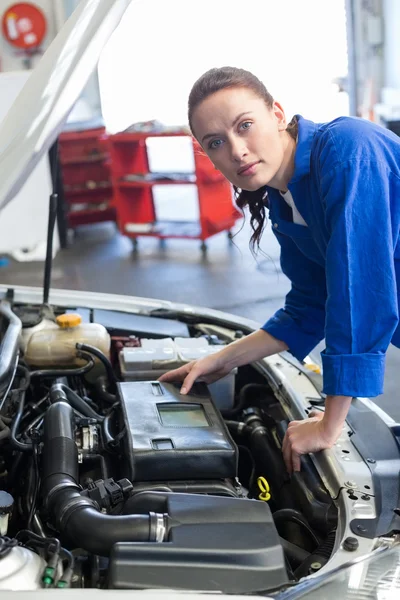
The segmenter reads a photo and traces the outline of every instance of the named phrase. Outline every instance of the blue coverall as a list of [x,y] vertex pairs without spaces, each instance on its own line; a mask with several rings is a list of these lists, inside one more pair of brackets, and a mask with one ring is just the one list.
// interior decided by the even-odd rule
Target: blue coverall
[[383,393],[386,349],[390,343],[400,348],[399,303],[400,297],[400,138],[385,128],[360,118],[342,117],[328,123],[317,124],[298,116],[298,141],[296,150],[294,174],[288,185],[296,206],[307,225],[294,224],[291,210],[278,190],[268,187],[266,200],[273,231],[281,247],[281,268],[293,284],[283,307],[263,325],[263,329],[287,344],[291,353],[301,361],[325,337],[326,348],[322,354],[324,393],[330,395],[373,397]]

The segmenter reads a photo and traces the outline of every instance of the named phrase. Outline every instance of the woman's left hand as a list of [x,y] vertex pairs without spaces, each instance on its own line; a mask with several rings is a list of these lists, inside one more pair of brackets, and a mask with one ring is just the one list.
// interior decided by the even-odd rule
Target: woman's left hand
[[294,421],[290,422],[283,442],[283,455],[286,467],[289,473],[296,471],[300,471],[300,455],[311,452],[315,452],[332,447],[337,439],[340,435],[342,427],[338,430],[336,435],[328,434],[325,425],[323,412],[316,411],[312,413],[308,419],[301,421]]

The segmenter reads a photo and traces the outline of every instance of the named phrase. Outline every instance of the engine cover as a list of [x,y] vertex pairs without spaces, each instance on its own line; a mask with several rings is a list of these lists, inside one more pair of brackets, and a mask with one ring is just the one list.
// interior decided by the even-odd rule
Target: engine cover
[[219,412],[213,403],[206,384],[196,383],[188,395],[180,395],[180,385],[161,383],[157,381],[145,382],[124,382],[118,384],[122,410],[127,433],[124,437],[126,454],[129,462],[129,478],[133,481],[154,481],[234,478],[237,473],[237,449]]
[[163,543],[116,543],[113,547],[110,558],[109,587],[120,589],[164,588],[209,591],[222,591],[226,593],[247,594],[264,591],[288,583],[284,555],[269,507],[266,503],[255,500],[216,497],[192,494],[141,492],[131,499],[130,510],[137,512],[150,511],[169,514],[168,541]]

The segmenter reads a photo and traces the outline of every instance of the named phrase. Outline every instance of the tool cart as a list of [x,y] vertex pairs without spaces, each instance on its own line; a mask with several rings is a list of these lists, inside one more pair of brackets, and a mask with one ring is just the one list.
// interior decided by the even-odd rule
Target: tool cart
[[[143,131],[139,132],[123,132],[109,136],[111,160],[111,169],[118,226],[123,234],[131,238],[136,249],[138,236],[152,236],[164,240],[170,238],[200,239],[202,252],[207,249],[206,241],[209,237],[226,230],[231,239],[231,229],[242,215],[235,206],[233,198],[233,190],[230,184],[214,167],[195,139],[186,131]],[[170,138],[184,136],[190,140],[189,147],[193,155],[194,172],[188,173],[154,171],[149,165],[149,142],[155,138]],[[159,218],[154,200],[155,186],[183,186],[195,186],[198,206],[197,218],[189,220],[182,219],[170,220]],[[171,187],[170,201],[172,210],[174,202],[174,194],[177,188]]]
[[79,225],[105,221],[116,221],[116,213],[113,201],[113,192],[111,174],[109,148],[104,126],[80,131],[63,131],[59,137],[59,157],[61,168],[63,190],[68,226],[72,229]]

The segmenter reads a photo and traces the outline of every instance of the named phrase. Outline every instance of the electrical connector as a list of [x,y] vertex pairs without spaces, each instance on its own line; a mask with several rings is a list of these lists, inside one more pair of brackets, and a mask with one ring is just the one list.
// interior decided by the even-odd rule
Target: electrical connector
[[54,578],[55,568],[47,566],[44,570],[42,577],[42,581],[45,587],[47,588],[54,584]]
[[62,576],[59,580],[56,585],[57,588],[69,588],[71,584],[73,573],[73,569],[68,567],[64,572]]

